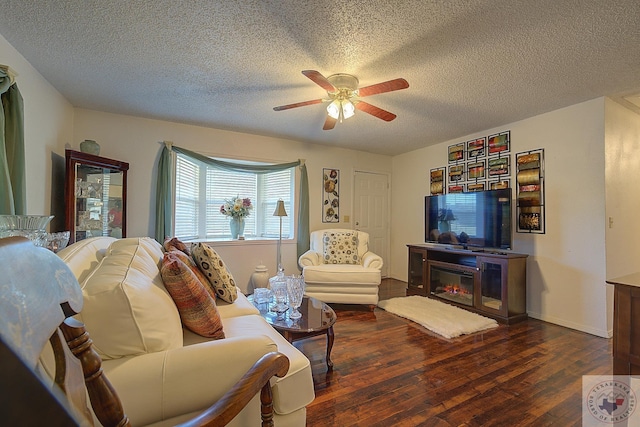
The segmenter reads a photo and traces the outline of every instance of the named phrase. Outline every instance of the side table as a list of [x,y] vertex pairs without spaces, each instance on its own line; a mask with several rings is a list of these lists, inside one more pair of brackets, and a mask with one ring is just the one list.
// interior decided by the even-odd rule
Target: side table
[[312,297],[305,296],[299,309],[303,316],[298,319],[289,319],[289,310],[280,316],[271,310],[272,303],[256,303],[253,298],[253,294],[247,298],[259,309],[261,316],[289,342],[324,334],[327,336],[326,363],[329,370],[333,369],[333,363],[330,358],[330,354],[334,343],[334,335],[333,326],[337,320],[337,316],[333,309],[325,303]]

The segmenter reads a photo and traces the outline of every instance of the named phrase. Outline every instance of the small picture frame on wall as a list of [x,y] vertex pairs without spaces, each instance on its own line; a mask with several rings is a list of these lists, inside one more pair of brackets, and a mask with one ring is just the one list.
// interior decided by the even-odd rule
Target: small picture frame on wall
[[467,164],[467,175],[469,181],[473,180],[484,179],[485,175],[486,164],[484,160],[473,162]]
[[464,164],[459,164],[461,165],[450,165],[449,168],[449,182],[452,184],[464,181]]
[[461,193],[465,191],[465,187],[464,184],[457,184],[453,185],[449,185],[448,189],[448,193],[452,194],[455,193]]
[[495,157],[489,159],[488,162],[489,177],[494,177],[502,175],[510,175],[510,155]]
[[453,145],[448,147],[448,163],[455,163],[459,161],[464,161],[465,155],[465,143],[461,143]]
[[439,195],[444,193],[446,186],[446,170],[445,166],[440,168],[430,169],[430,195]]
[[489,181],[489,190],[505,189],[510,187],[510,179],[508,178],[504,178],[504,179]]
[[323,168],[323,195],[322,218],[322,223],[339,223],[339,193],[340,173],[338,169]]
[[478,182],[474,183],[471,183],[467,184],[467,192],[476,192],[483,191],[486,189],[485,182]]
[[499,155],[510,152],[510,131],[506,131],[501,133],[496,134],[488,136],[488,152],[489,156],[495,155]]
[[467,156],[468,160],[471,160],[484,157],[486,156],[486,137],[481,137],[483,138],[478,138],[467,142]]

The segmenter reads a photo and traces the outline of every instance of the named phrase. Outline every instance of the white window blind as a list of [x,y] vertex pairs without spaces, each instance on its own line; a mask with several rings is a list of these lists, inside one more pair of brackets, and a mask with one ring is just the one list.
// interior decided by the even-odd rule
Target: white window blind
[[229,217],[220,213],[220,208],[225,200],[237,197],[250,199],[253,206],[251,214],[245,218],[244,238],[275,238],[279,237],[280,219],[272,216],[278,199],[283,199],[288,216],[282,218],[283,239],[292,236],[293,225],[292,208],[294,184],[294,169],[264,174],[233,172],[211,167],[178,154],[176,166],[176,174],[175,235],[182,239],[221,239],[230,237]]

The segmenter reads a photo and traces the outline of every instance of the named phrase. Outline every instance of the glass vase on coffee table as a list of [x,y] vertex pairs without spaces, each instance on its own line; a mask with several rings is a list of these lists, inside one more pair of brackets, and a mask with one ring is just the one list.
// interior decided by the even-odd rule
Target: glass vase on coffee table
[[304,294],[305,288],[305,283],[303,277],[299,275],[286,276],[286,281],[289,304],[292,310],[289,314],[289,319],[298,319],[302,317],[302,315],[298,310],[302,302]]
[[283,274],[269,279],[270,286],[275,302],[274,306],[272,307],[272,311],[276,312],[280,318],[288,309],[287,300],[288,296],[287,289],[287,283],[286,279]]

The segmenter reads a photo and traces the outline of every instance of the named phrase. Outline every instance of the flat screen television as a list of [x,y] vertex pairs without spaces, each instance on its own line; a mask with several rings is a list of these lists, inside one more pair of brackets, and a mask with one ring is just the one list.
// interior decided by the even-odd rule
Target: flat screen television
[[425,242],[458,245],[464,248],[478,248],[511,249],[512,239],[511,188],[476,192],[443,194],[425,197]]

